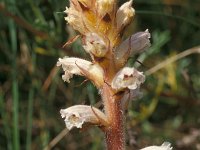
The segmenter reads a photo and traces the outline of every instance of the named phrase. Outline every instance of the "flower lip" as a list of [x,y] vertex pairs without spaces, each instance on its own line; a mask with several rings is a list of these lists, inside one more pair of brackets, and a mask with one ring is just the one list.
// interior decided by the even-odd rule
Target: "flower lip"
[[64,115],[64,110],[61,109],[60,113],[61,113],[62,118],[65,118],[65,121],[64,119],[67,128],[70,130],[74,127],[81,128],[82,128],[83,123],[85,122],[85,118],[81,118],[80,114],[75,112],[71,113],[69,113],[66,115]]
[[70,82],[69,79],[73,77],[73,74],[79,75],[83,75],[83,74],[78,66],[79,64],[79,66],[84,68],[89,69],[90,65],[92,65],[92,63],[88,61],[82,59],[76,58],[64,57],[62,60],[60,57],[57,63],[57,66],[62,66],[62,67],[65,72],[65,73],[62,77],[64,81]]
[[106,126],[107,124],[107,118],[103,112],[102,112],[98,109],[97,108],[85,105],[74,105],[76,106],[72,106],[66,109],[62,109],[60,110],[61,116],[62,118],[66,118],[64,120],[67,128],[70,130],[74,127],[78,128],[82,128],[83,125],[87,123],[99,125],[103,125]]
[[135,68],[125,67],[119,71],[115,76],[112,81],[111,85],[113,89],[119,90],[127,88],[133,90],[134,90],[140,87],[141,84],[145,81],[145,77],[142,72],[137,71]]

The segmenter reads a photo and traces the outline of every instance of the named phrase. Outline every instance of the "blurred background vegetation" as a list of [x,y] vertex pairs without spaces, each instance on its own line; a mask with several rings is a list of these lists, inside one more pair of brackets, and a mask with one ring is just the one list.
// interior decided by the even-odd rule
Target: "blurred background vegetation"
[[[59,110],[75,104],[87,104],[96,105],[100,100],[98,92],[91,83],[87,82],[82,85],[79,85],[84,81],[83,77],[76,77],[72,79],[70,84],[64,83],[61,78],[61,73],[55,65],[59,57],[68,56],[84,57],[89,59],[89,55],[84,52],[79,40],[67,47],[62,48],[65,42],[76,34],[70,27],[66,25],[63,12],[65,8],[69,4],[69,0],[0,0],[0,150],[27,150],[31,149],[80,150],[84,149],[99,150],[104,149],[104,136],[98,128],[93,128],[83,132],[75,129],[68,133],[65,129],[64,121],[60,118]],[[136,16],[133,23],[129,26],[124,36],[124,38],[138,31],[144,30],[148,28],[152,36],[151,41],[152,45],[150,49],[146,52],[129,60],[129,65],[137,67],[147,74],[147,79],[142,88],[143,95],[139,100],[131,102],[127,113],[127,149],[140,148],[154,144],[159,145],[166,141],[171,142],[175,150],[200,150],[200,59],[196,46],[200,46],[200,0],[175,0],[134,0],[134,7],[136,10]],[[163,63],[160,70],[152,70],[150,68]],[[171,61],[171,57],[179,60]],[[125,1],[120,0],[120,5]],[[187,51],[185,56],[185,50],[193,48]],[[142,62],[142,65],[136,61]]]

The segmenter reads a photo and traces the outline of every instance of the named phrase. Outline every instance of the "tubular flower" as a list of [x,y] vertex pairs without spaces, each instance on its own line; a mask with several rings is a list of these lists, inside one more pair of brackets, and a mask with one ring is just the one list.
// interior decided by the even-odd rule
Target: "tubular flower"
[[65,73],[62,77],[64,81],[70,82],[70,80],[69,79],[73,77],[73,74],[78,75],[85,76],[94,82],[94,84],[98,87],[102,85],[103,81],[103,71],[101,67],[97,64],[94,64],[90,62],[79,58],[73,58],[75,57],[70,58],[66,57],[62,59],[60,57],[57,63],[57,66],[62,66],[63,69]]
[[116,61],[116,63],[120,65],[124,65],[129,57],[129,56],[133,56],[135,54],[140,53],[149,48],[151,44],[149,38],[150,38],[150,34],[148,30],[147,28],[147,30],[143,32],[139,32],[133,35],[128,38],[123,42],[116,48],[114,53]]
[[133,0],[130,0],[130,1],[123,4],[118,10],[116,14],[116,19],[117,27],[120,31],[121,30],[129,24],[133,18],[135,14],[135,10],[131,7]]
[[98,34],[94,33],[89,33],[85,35],[85,40],[84,38],[85,44],[83,46],[86,51],[87,52],[97,57],[101,57],[105,56],[106,52],[107,54],[108,48],[106,48],[106,43],[104,41]]
[[141,149],[142,150],[172,150],[171,144],[169,142],[165,142],[160,146],[151,146]]
[[102,112],[98,109],[97,108],[85,105],[77,105],[70,107],[66,109],[60,109],[61,117],[66,119],[64,120],[67,128],[70,130],[74,127],[78,128],[82,128],[83,125],[87,123],[91,124],[100,125],[106,126],[107,124],[107,119],[104,113]]
[[141,84],[145,81],[145,77],[142,72],[137,71],[135,68],[125,67],[119,71],[115,76],[112,81],[111,85],[113,89],[120,90],[127,88],[133,90],[134,90],[140,87]]

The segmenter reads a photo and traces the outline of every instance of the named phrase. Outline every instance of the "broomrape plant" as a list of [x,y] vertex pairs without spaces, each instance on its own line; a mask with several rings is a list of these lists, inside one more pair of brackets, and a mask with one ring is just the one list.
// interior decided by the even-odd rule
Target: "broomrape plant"
[[[145,80],[144,74],[133,67],[127,67],[126,64],[129,57],[142,52],[150,47],[150,34],[148,30],[134,34],[126,39],[125,41],[122,41],[122,37],[124,30],[134,17],[136,11],[132,7],[132,0],[128,1],[118,8],[116,0],[70,0],[70,8],[66,7],[65,13],[67,14],[65,21],[81,34],[83,47],[87,53],[91,56],[91,61],[73,57],[58,58],[57,66],[62,66],[65,75],[62,75],[63,81],[70,82],[70,78],[72,78],[74,74],[84,76],[91,81],[99,91],[104,106],[104,110],[100,110],[92,106],[82,105],[76,105],[60,111],[61,115],[65,122],[67,128],[70,130],[75,127],[77,128],[81,128],[85,125],[91,124],[99,127],[105,134],[106,144],[108,150],[125,150],[125,136],[124,132],[125,114],[129,100],[136,99],[140,92],[139,91],[141,85]],[[170,144],[165,142],[162,146],[152,146],[142,150],[160,150],[171,150]]]

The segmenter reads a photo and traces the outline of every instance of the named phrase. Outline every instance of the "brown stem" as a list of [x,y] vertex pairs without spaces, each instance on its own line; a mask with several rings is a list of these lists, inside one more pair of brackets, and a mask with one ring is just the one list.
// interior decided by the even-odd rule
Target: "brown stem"
[[110,123],[109,127],[108,127],[104,130],[105,132],[107,148],[109,150],[125,150],[125,143],[124,124],[124,116],[122,107],[120,99],[121,99],[121,95],[120,97],[115,95],[114,94],[111,88],[108,84],[105,83],[102,90],[102,97],[104,102],[105,112],[108,118],[109,123]]

